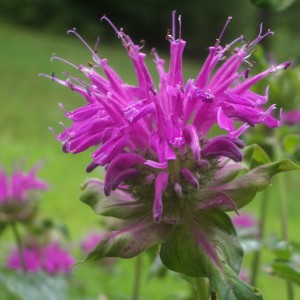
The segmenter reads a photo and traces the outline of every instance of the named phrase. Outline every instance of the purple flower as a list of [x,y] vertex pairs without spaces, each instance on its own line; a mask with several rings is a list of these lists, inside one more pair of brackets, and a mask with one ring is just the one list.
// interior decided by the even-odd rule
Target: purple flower
[[[52,243],[42,247],[27,247],[23,249],[23,255],[24,261],[26,268],[29,272],[35,272],[44,271],[51,275],[58,273],[69,273],[71,270],[71,266],[76,260],[65,250],[61,248],[61,246],[56,243]],[[23,270],[22,260],[19,255],[18,249],[14,249],[8,259],[6,264],[8,268],[13,269],[19,270]]]
[[292,126],[296,125],[300,123],[300,110],[289,110],[291,111],[287,111],[282,114],[283,123],[287,124],[288,125]]
[[239,276],[241,279],[242,280],[247,283],[250,283],[250,279],[249,272],[245,269],[242,268],[240,272]]
[[257,222],[254,217],[250,214],[239,214],[241,215],[236,215],[232,217],[232,221],[234,225],[238,228],[245,229],[255,228],[257,226]]
[[[179,32],[177,37],[174,11],[172,32],[167,35],[167,39],[170,43],[170,61],[169,68],[165,70],[165,63],[153,49],[152,54],[159,76],[159,86],[156,87],[145,63],[145,54],[140,51],[142,47],[134,44],[130,37],[113,25],[109,19],[102,17],[111,25],[127,50],[137,76],[137,85],[128,84],[109,66],[107,59],[98,57],[95,51],[88,46],[74,29],[68,32],[78,36],[92,53],[94,63],[87,66],[73,66],[87,77],[88,82],[68,75],[66,80],[57,79],[54,75],[50,78],[80,94],[87,100],[85,105],[70,112],[65,112],[66,117],[72,121],[72,125],[56,137],[63,145],[63,151],[75,154],[82,152],[91,147],[97,147],[92,156],[92,161],[87,168],[88,173],[99,165],[106,167],[104,190],[107,197],[120,186],[135,197],[140,198],[138,186],[147,182],[152,186],[153,204],[153,217],[156,222],[161,222],[164,212],[165,196],[175,191],[177,195],[184,195],[191,189],[200,190],[211,180],[218,169],[225,166],[229,160],[237,162],[241,161],[243,144],[238,138],[248,127],[262,123],[271,128],[278,126],[282,123],[271,116],[276,105],[272,105],[267,109],[262,108],[268,100],[267,89],[265,95],[256,94],[250,90],[253,85],[271,73],[287,67],[288,63],[273,66],[261,73],[249,77],[252,66],[248,59],[258,43],[273,32],[268,31],[263,35],[261,26],[259,35],[250,43],[242,36],[222,48],[220,41],[224,31],[231,18],[227,22],[216,44],[209,48],[209,54],[201,70],[195,79],[183,80],[182,57],[186,42],[181,37],[181,17],[178,18]],[[215,124],[225,131],[223,135],[209,139],[208,135]],[[222,205],[232,205],[223,198]]]
[[[229,19],[214,46],[209,48],[209,54],[197,78],[185,80],[183,76],[182,59],[185,42],[181,37],[181,17],[178,18],[179,32],[177,38],[174,11],[172,32],[167,34],[167,39],[170,43],[170,66],[165,70],[164,62],[153,49],[152,53],[159,76],[159,83],[156,87],[145,63],[145,55],[122,30],[118,30],[107,17],[103,17],[113,28],[127,50],[137,76],[137,85],[129,85],[109,66],[106,59],[98,57],[97,52],[88,46],[75,30],[68,31],[81,39],[91,52],[94,62],[88,66],[70,64],[87,77],[87,81],[67,75],[66,81],[53,76],[48,77],[82,95],[86,101],[86,105],[64,114],[73,124],[56,137],[63,145],[63,151],[76,154],[92,147],[96,148],[92,155],[92,161],[87,168],[88,173],[98,166],[105,166],[105,181],[90,178],[83,186],[82,201],[86,203],[98,214],[119,219],[116,230],[106,232],[97,245],[88,255],[87,260],[95,260],[110,257],[132,258],[154,245],[160,244],[160,259],[167,268],[186,275],[208,277],[210,286],[210,292],[221,299],[238,298],[241,294],[248,299],[262,299],[257,291],[244,283],[238,277],[242,261],[243,251],[232,223],[225,211],[236,211],[250,202],[258,192],[266,188],[269,184],[271,177],[279,172],[300,169],[289,161],[269,162],[257,147],[248,147],[243,150],[245,154],[245,164],[241,163],[243,156],[242,149],[245,144],[238,138],[247,128],[261,123],[271,128],[278,126],[282,123],[271,116],[276,105],[263,108],[268,99],[267,89],[265,95],[256,94],[249,89],[269,74],[288,67],[289,63],[273,66],[261,73],[249,77],[252,66],[248,59],[259,41],[273,32],[269,31],[263,35],[261,27],[258,37],[248,43],[243,36],[222,48],[220,41]],[[215,137],[213,127],[219,127],[223,132]]]
[[11,176],[7,175],[4,171],[0,169],[0,222],[8,222],[18,220],[23,221],[29,218],[33,212],[34,208],[34,199],[36,190],[45,190],[47,187],[46,183],[36,177],[37,167],[33,167],[30,171],[26,173],[20,170],[15,170]]

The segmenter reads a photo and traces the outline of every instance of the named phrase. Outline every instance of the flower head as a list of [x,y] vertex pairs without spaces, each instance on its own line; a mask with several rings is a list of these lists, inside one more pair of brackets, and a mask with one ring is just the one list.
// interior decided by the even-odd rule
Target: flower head
[[16,220],[23,221],[29,218],[34,208],[34,204],[32,200],[34,199],[34,192],[37,190],[45,190],[47,187],[46,183],[36,177],[37,167],[34,167],[27,173],[20,170],[15,170],[11,176],[7,175],[4,171],[0,169],[0,222],[8,222]]
[[51,243],[47,245],[42,247],[33,246],[31,247],[26,247],[22,250],[23,258],[20,258],[19,251],[16,249],[13,250],[7,261],[7,267],[11,269],[23,270],[23,264],[22,259],[24,259],[25,266],[27,271],[31,272],[35,272],[44,271],[51,275],[58,273],[69,273],[71,269],[70,266],[76,261],[73,257],[57,243]]
[[[89,84],[70,76],[64,81],[53,77],[54,80],[85,97],[87,105],[64,114],[74,123],[56,137],[62,142],[64,151],[76,154],[93,146],[97,147],[92,156],[92,162],[87,168],[88,173],[99,165],[107,167],[104,190],[107,197],[115,189],[127,185],[133,195],[140,197],[135,187],[146,182],[153,186],[153,217],[156,222],[160,222],[163,216],[165,196],[174,192],[178,196],[191,189],[197,190],[205,185],[217,171],[230,160],[237,162],[241,161],[243,144],[238,138],[249,127],[261,123],[269,127],[277,127],[281,123],[270,115],[276,106],[272,104],[266,111],[262,107],[268,101],[267,93],[261,96],[249,90],[253,85],[271,73],[287,67],[289,63],[273,66],[259,74],[249,77],[252,66],[248,59],[259,41],[273,32],[268,31],[263,35],[261,26],[259,34],[252,42],[247,42],[243,35],[224,47],[220,45],[223,32],[231,18],[228,21],[215,45],[209,48],[209,55],[196,79],[183,80],[182,57],[186,42],[181,37],[181,19],[179,15],[179,34],[176,38],[176,21],[174,12],[172,33],[168,33],[167,38],[170,43],[170,66],[165,70],[165,63],[153,49],[152,53],[159,75],[159,88],[156,87],[145,63],[145,55],[122,30],[118,30],[106,17],[101,18],[110,23],[127,50],[134,67],[138,82],[135,86],[127,84],[109,65],[106,59],[100,59],[88,45],[95,63],[89,67],[81,65],[76,68],[87,77]],[[222,135],[209,139],[208,134],[215,123],[226,132]],[[75,30],[69,30],[74,34],[81,38]]]

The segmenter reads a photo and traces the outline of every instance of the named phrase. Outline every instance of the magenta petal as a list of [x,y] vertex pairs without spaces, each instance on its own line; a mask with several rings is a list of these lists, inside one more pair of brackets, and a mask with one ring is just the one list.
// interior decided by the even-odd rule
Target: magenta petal
[[230,158],[235,161],[237,162],[242,160],[242,154],[240,150],[237,146],[236,143],[229,139],[225,137],[217,137],[212,139],[211,139],[208,144],[203,147],[202,151],[202,155],[205,157],[213,157],[224,156]]
[[199,182],[197,178],[195,176],[190,170],[186,168],[182,168],[180,172],[180,173],[184,179],[185,179],[190,183],[192,184],[194,188],[199,189]]
[[192,125],[188,125],[185,130],[185,133],[188,138],[187,141],[190,145],[194,158],[194,159],[197,163],[200,159],[200,154],[201,150],[200,148],[199,137],[195,127]]
[[233,124],[233,120],[225,115],[225,114],[221,107],[220,107],[218,111],[217,118],[219,127],[222,129],[229,131],[233,131],[234,129]]
[[169,178],[169,174],[166,172],[160,172],[157,176],[155,182],[155,195],[153,207],[153,218],[156,223],[159,223],[161,220],[163,211],[163,207],[162,200],[163,194],[167,187]]
[[86,172],[88,173],[92,172],[95,168],[99,166],[100,165],[93,162],[91,162],[86,168]]
[[[130,177],[134,176],[134,173],[136,173],[136,169],[128,169],[131,167],[138,164],[143,164],[145,161],[145,159],[139,155],[134,153],[122,153],[117,156],[111,163],[107,169],[105,179],[105,194],[108,196],[113,188],[114,187],[116,188],[119,183],[126,178],[126,176]],[[128,173],[126,173],[127,169],[132,170]]]
[[133,168],[131,168],[126,170],[125,170],[122,172],[115,178],[112,186],[112,190],[115,190],[119,185],[121,183],[125,180],[130,178],[136,176],[138,173],[137,169]]

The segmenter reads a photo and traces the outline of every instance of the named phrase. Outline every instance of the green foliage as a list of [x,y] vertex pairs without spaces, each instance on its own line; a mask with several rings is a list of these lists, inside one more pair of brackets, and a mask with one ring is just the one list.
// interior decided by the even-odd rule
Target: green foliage
[[271,263],[269,272],[273,275],[277,276],[281,278],[289,281],[298,285],[300,285],[300,250],[299,246],[295,247],[296,246],[290,243],[284,241],[280,241],[273,245],[273,250],[275,258]]
[[255,168],[259,166],[264,164],[271,163],[271,161],[266,153],[260,146],[256,144],[252,144],[252,145],[245,147],[243,151],[244,156],[243,157],[243,162],[245,162],[248,166],[250,170]]
[[68,285],[65,276],[58,275],[50,276],[44,273],[27,273],[12,271],[8,271],[0,273],[0,284],[3,288],[6,293],[6,299],[13,300],[39,300],[43,299],[52,300],[65,300],[67,297]]
[[260,292],[243,282],[238,276],[242,260],[243,251],[239,244],[234,227],[233,227],[229,218],[226,214],[217,210],[214,210],[209,213],[198,215],[197,219],[191,219],[176,227],[166,241],[162,246],[160,255],[163,263],[170,269],[174,271],[196,277],[202,276],[209,278],[210,286],[210,290],[216,295],[216,299],[223,300],[262,299]]
[[282,11],[286,9],[293,4],[296,0],[250,0],[251,3],[260,8],[265,9],[270,9],[276,11]]
[[297,133],[290,132],[292,133],[287,133],[287,134],[283,136],[283,148],[287,154],[288,153],[291,156],[297,161],[300,161],[300,133],[296,132]]
[[295,170],[300,170],[300,167],[295,164],[288,159],[284,159],[279,161],[258,166],[235,180],[227,184],[225,188],[225,192],[229,195],[236,204],[239,209],[246,205],[251,201],[252,201],[256,194],[269,186],[271,178],[275,175],[279,173],[284,172]]

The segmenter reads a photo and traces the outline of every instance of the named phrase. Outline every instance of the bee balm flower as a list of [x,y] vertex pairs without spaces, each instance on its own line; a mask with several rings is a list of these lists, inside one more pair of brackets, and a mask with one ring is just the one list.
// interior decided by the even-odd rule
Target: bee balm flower
[[15,170],[11,176],[8,176],[4,171],[0,169],[0,222],[25,221],[31,216],[34,211],[34,199],[36,190],[44,190],[48,187],[44,182],[36,177],[37,168],[33,168],[32,170],[27,173],[23,172],[20,170]]
[[[138,82],[136,86],[127,84],[109,65],[106,59],[99,58],[94,50],[87,46],[93,54],[94,66],[74,66],[86,76],[89,83],[69,76],[65,81],[53,77],[54,80],[80,94],[86,99],[86,105],[65,114],[74,123],[56,138],[62,142],[64,151],[76,154],[93,146],[97,147],[92,156],[92,162],[87,168],[88,173],[99,165],[107,167],[104,188],[105,193],[108,197],[112,191],[126,183],[132,194],[139,198],[137,186],[128,184],[134,181],[138,186],[146,182],[153,186],[153,219],[159,223],[163,217],[164,204],[166,195],[174,192],[179,197],[191,189],[199,190],[210,180],[215,172],[230,159],[237,162],[242,160],[241,150],[243,143],[237,138],[249,127],[261,123],[271,127],[278,127],[281,123],[270,115],[275,108],[273,104],[266,110],[262,109],[267,100],[267,95],[258,95],[250,90],[251,86],[273,72],[287,67],[288,63],[274,66],[259,74],[249,77],[250,65],[248,58],[258,42],[272,32],[263,33],[261,28],[258,37],[251,42],[246,42],[243,36],[224,47],[220,46],[221,35],[214,46],[209,48],[209,55],[196,79],[184,80],[182,66],[182,55],[186,43],[181,37],[181,18],[179,17],[179,35],[176,39],[174,12],[172,33],[167,35],[170,45],[170,62],[169,69],[165,71],[164,62],[153,49],[152,53],[159,75],[159,87],[156,88],[145,63],[145,55],[122,30],[118,30],[106,17],[102,18],[111,24],[127,50],[136,72]],[[215,124],[225,131],[224,135],[209,139],[207,135]],[[74,34],[81,38],[75,30],[69,30]],[[225,54],[230,56],[225,60]],[[104,75],[96,71],[101,70]],[[240,42],[241,46],[235,46]]]
[[[29,272],[35,272],[44,271],[51,275],[59,273],[69,273],[71,270],[71,266],[75,261],[73,257],[64,249],[60,245],[56,243],[51,243],[47,245],[42,247],[32,246],[34,247],[27,247],[23,249],[23,257],[26,268]],[[17,249],[14,249],[7,261],[7,267],[10,269],[23,270],[22,260]]]
[[[209,48],[209,54],[196,79],[185,80],[183,75],[182,58],[186,42],[181,38],[181,17],[178,18],[179,32],[176,36],[176,16],[174,11],[172,31],[166,36],[170,44],[170,62],[167,70],[164,62],[153,49],[152,53],[159,76],[159,84],[156,88],[145,62],[145,55],[123,30],[119,30],[105,17],[120,38],[132,62],[137,78],[137,85],[127,84],[109,65],[106,59],[98,57],[97,53],[87,45],[75,30],[68,31],[79,37],[92,53],[94,64],[76,66],[69,63],[86,77],[87,81],[67,75],[67,80],[61,80],[52,75],[48,77],[82,95],[86,101],[85,105],[70,112],[65,112],[66,117],[72,121],[72,125],[56,136],[63,146],[63,151],[75,154],[92,147],[96,148],[92,155],[92,161],[87,168],[88,173],[98,166],[106,167],[105,180],[91,179],[86,182],[81,200],[90,205],[95,212],[105,216],[110,216],[123,220],[119,224],[120,229],[106,233],[87,259],[98,259],[106,257],[133,257],[155,244],[161,244],[160,256],[165,266],[172,270],[191,276],[209,277],[211,291],[218,291],[221,299],[234,298],[232,287],[236,290],[243,289],[243,294],[251,300],[255,290],[255,299],[261,299],[259,292],[239,281],[238,276],[243,252],[230,219],[224,211],[234,211],[250,202],[258,192],[267,187],[272,176],[281,171],[298,168],[290,162],[263,163],[266,154],[261,155],[250,170],[241,162],[243,158],[242,149],[245,144],[238,138],[247,128],[261,123],[271,128],[279,126],[282,122],[272,117],[275,104],[263,109],[268,99],[267,91],[263,96],[252,92],[250,88],[269,74],[288,67],[289,63],[273,66],[261,73],[250,76],[252,66],[248,60],[259,41],[273,32],[269,31],[263,35],[261,27],[258,36],[250,43],[242,36],[222,48],[221,39],[230,17],[215,45]],[[223,131],[221,135],[213,136],[212,128],[216,125]],[[251,159],[251,148],[247,148],[247,160]],[[242,176],[237,177],[241,169],[245,171]]]

